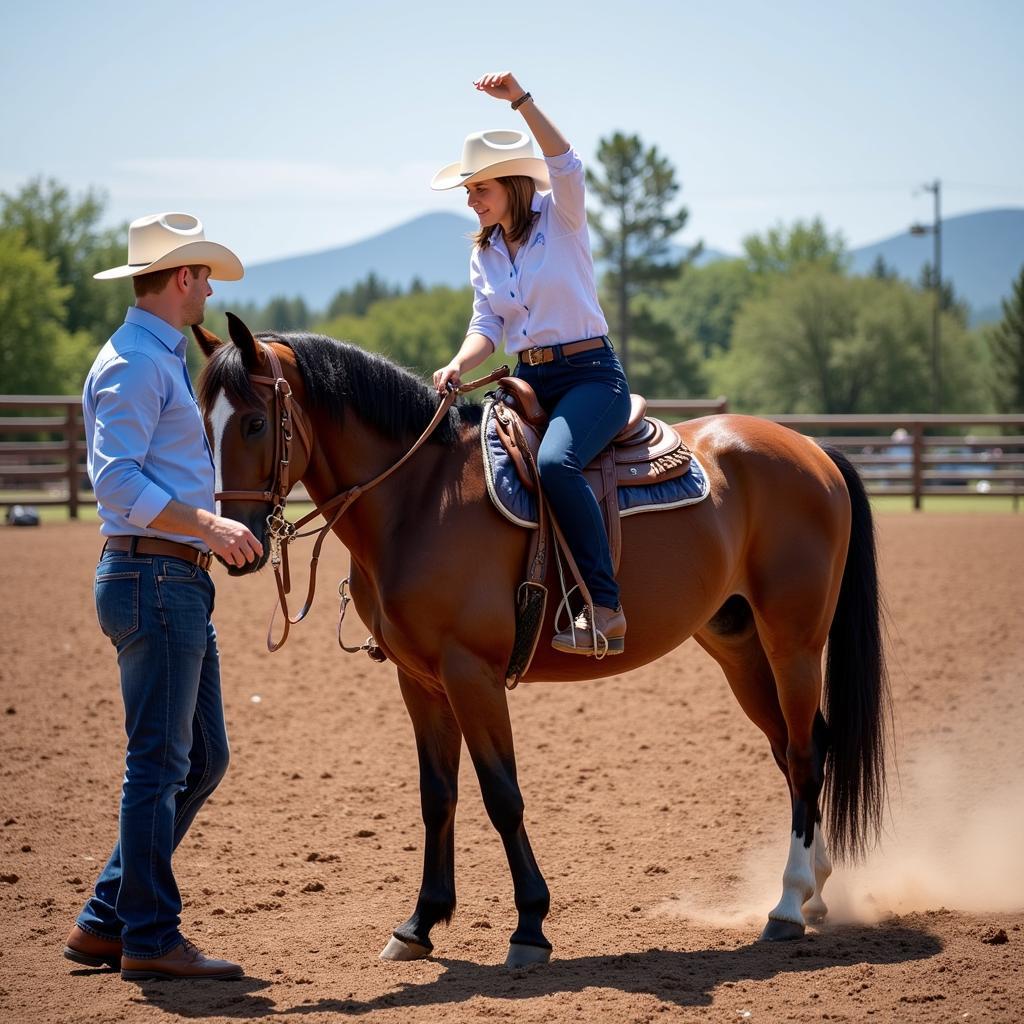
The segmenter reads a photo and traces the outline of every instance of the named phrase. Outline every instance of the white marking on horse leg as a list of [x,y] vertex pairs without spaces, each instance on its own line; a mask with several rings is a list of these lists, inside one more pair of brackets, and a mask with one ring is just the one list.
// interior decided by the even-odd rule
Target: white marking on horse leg
[[780,901],[769,914],[769,920],[787,921],[802,926],[805,922],[801,907],[813,894],[815,889],[815,876],[812,868],[813,848],[804,847],[804,839],[792,832],[789,854],[783,876],[783,892]]
[[[215,492],[221,492],[223,488],[222,456],[224,435],[229,421],[235,410],[222,389],[218,394],[208,415],[213,436],[213,451],[215,474]],[[216,504],[216,514],[221,515],[221,503],[219,500]]]
[[832,872],[832,864],[827,851],[827,845],[820,827],[816,829],[813,850],[813,865],[815,880],[814,892],[810,899],[803,905],[803,913],[808,920],[822,920],[827,916],[828,908],[823,899],[822,892],[824,886]]

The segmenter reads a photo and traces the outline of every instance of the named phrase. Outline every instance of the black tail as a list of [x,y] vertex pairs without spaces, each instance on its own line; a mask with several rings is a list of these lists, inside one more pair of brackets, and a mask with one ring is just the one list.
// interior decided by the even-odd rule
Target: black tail
[[849,548],[836,609],[830,629],[825,672],[825,713],[829,727],[830,747],[826,763],[825,796],[830,844],[838,859],[856,859],[863,856],[879,835],[885,803],[886,781],[885,742],[891,715],[890,697],[884,659],[873,518],[865,487],[854,466],[840,450],[825,446],[824,450],[841,472],[850,495],[852,518]]

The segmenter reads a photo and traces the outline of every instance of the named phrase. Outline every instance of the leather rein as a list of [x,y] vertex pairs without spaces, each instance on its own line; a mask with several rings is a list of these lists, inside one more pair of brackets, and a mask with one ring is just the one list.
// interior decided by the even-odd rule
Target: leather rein
[[[270,541],[270,560],[274,570],[278,598],[268,623],[267,646],[270,653],[279,650],[287,640],[291,626],[303,620],[311,609],[315,593],[317,568],[321,549],[328,533],[355,501],[397,471],[428,439],[455,403],[458,397],[508,375],[509,367],[501,366],[485,377],[455,386],[450,384],[430,422],[408,451],[392,465],[367,482],[353,486],[333,497],[292,524],[285,517],[287,497],[293,483],[290,479],[293,440],[297,431],[308,459],[312,457],[314,439],[308,418],[294,398],[291,387],[284,377],[280,359],[268,343],[257,341],[268,357],[273,376],[250,375],[249,380],[254,384],[271,388],[273,392],[272,418],[276,423],[274,445],[274,469],[269,488],[264,490],[235,490],[216,492],[215,501],[240,500],[270,502],[274,508],[267,518]],[[316,539],[311,556],[306,598],[300,611],[293,617],[289,614],[288,598],[291,588],[288,547],[294,540],[315,535]],[[374,660],[385,660],[372,635],[360,647],[348,647],[341,639],[341,627],[349,600],[347,578],[340,583],[341,611],[338,628],[338,643],[348,654],[365,650]],[[282,635],[273,641],[273,626],[279,607],[283,615],[284,624]],[[321,514],[327,519],[323,526],[303,533],[301,529]]]

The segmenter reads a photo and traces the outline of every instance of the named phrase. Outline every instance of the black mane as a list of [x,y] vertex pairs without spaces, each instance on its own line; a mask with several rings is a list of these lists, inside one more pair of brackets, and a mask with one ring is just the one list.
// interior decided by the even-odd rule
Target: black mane
[[[426,427],[438,407],[437,393],[416,376],[382,356],[322,335],[295,332],[283,334],[261,333],[256,338],[268,342],[279,341],[292,349],[304,382],[309,412],[322,411],[340,423],[347,408],[386,438],[398,440],[417,435]],[[247,404],[253,404],[257,397],[238,348],[233,344],[224,344],[208,362],[199,380],[199,397],[203,408],[209,408],[219,389]],[[452,409],[430,438],[431,442],[452,446],[457,439],[462,425],[479,424],[479,406],[466,405]]]

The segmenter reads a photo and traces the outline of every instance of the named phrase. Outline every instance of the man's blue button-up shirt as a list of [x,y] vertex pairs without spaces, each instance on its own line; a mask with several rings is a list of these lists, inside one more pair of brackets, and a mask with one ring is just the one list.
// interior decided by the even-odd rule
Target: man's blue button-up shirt
[[99,352],[84,384],[83,411],[88,451],[88,473],[94,487],[103,535],[160,537],[204,547],[197,538],[149,529],[149,523],[173,500],[214,512],[215,471],[201,416],[185,364],[186,337],[159,317],[131,306],[124,322]]

